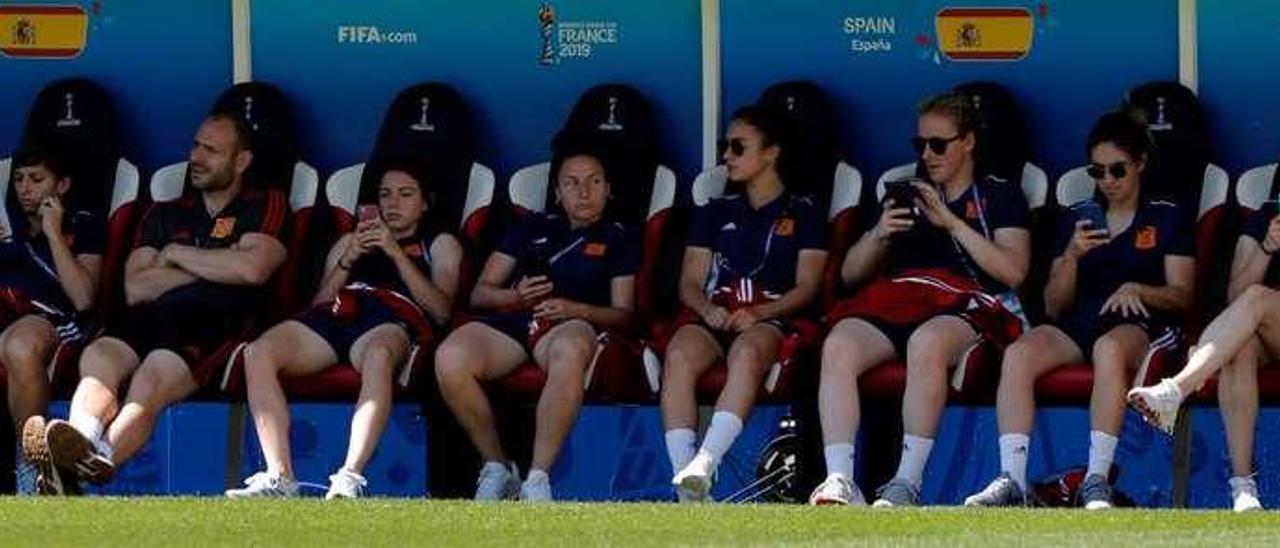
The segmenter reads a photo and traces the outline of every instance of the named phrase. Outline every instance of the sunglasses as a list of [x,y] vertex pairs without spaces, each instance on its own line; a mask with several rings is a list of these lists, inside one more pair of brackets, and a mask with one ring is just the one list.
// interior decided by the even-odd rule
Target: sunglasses
[[1086,169],[1087,174],[1092,178],[1096,180],[1102,180],[1108,172],[1114,179],[1123,179],[1128,173],[1127,166],[1128,162],[1117,162],[1112,164],[1106,165],[1091,163]]
[[965,134],[961,133],[949,138],[933,137],[927,138],[920,136],[915,136],[910,139],[910,143],[918,155],[923,154],[926,146],[935,154],[940,155],[944,154],[948,148],[949,144],[962,138]]
[[726,140],[722,139],[717,142],[719,154],[722,157],[727,151],[733,156],[740,157],[746,152],[746,144],[738,138]]

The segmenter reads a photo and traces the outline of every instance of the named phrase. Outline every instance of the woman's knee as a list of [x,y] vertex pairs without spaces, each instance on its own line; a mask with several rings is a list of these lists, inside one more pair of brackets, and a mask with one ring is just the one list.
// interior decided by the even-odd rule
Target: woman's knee
[[1096,339],[1092,354],[1092,361],[1096,377],[1103,377],[1111,379],[1123,378],[1136,360],[1131,347],[1116,337],[1108,334]]
[[475,378],[475,373],[472,364],[477,361],[478,355],[465,340],[461,340],[455,337],[448,337],[437,349],[435,355],[435,370],[437,378],[442,384],[446,384],[469,378]]

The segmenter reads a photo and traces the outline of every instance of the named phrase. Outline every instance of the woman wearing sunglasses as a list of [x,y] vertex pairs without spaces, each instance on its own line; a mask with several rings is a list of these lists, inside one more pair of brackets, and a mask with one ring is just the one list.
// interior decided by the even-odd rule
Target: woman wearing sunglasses
[[[1057,253],[1044,294],[1046,311],[1053,322],[1033,328],[1005,351],[997,402],[1001,474],[983,490],[965,499],[966,506],[1026,505],[1028,489],[1026,475],[1029,438],[1035,413],[1034,388],[1037,377],[1065,363],[1090,361],[1095,371],[1090,408],[1091,427],[1087,471],[1079,492],[1082,504],[1089,510],[1111,508],[1111,488],[1108,480],[1124,416],[1124,398],[1135,370],[1150,347],[1177,344],[1176,327],[1191,301],[1194,265],[1191,237],[1173,203],[1143,199],[1140,180],[1150,148],[1146,126],[1126,113],[1105,114],[1095,125],[1088,138],[1089,175],[1097,181],[1096,195],[1106,214],[1092,222],[1077,209],[1065,212],[1057,227]],[[1105,227],[1093,224],[1105,220]]]
[[912,142],[931,182],[916,181],[885,200],[877,222],[847,252],[840,272],[845,286],[867,285],[827,313],[832,328],[823,346],[819,401],[828,477],[811,495],[812,504],[866,504],[853,480],[854,444],[859,414],[858,376],[879,364],[895,358],[906,360],[907,376],[903,405],[904,440],[900,464],[894,479],[881,488],[876,506],[917,506],[923,474],[947,395],[947,369],[954,367],[964,350],[983,337],[999,345],[1016,337],[1021,322],[1004,308],[996,296],[1020,285],[1029,265],[1028,209],[1018,185],[975,174],[976,116],[966,96],[947,94],[927,100],[919,110],[917,136]]
[[[485,462],[479,474],[475,500],[486,501],[515,498],[534,503],[553,500],[548,474],[573,426],[582,402],[586,374],[599,349],[598,335],[604,329],[626,330],[632,323],[634,276],[639,264],[639,242],[629,230],[605,217],[611,186],[601,158],[588,143],[574,142],[559,149],[552,161],[551,176],[560,212],[535,215],[513,229],[488,259],[471,296],[471,305],[485,314],[455,330],[437,349],[435,364],[440,393]],[[523,484],[501,445],[492,408],[480,383],[505,376],[530,359],[546,372],[547,378],[536,407],[534,445],[530,468]]]
[[[760,107],[750,106],[735,112],[728,129],[724,159],[730,181],[742,184],[742,192],[713,200],[696,211],[683,262],[679,298],[684,308],[676,323],[678,327],[666,348],[661,395],[666,444],[674,473],[673,483],[681,501],[707,501],[715,469],[740,432],[769,366],[777,360],[783,340],[794,332],[791,319],[808,308],[816,296],[826,257],[823,216],[808,199],[789,193],[776,168],[783,152],[778,120]],[[696,447],[697,410],[694,389],[701,375],[723,357],[729,374],[700,449]]]

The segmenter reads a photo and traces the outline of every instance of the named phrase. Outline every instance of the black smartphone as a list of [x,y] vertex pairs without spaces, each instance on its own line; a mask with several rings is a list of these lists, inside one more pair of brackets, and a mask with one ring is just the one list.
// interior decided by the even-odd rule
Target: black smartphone
[[915,205],[915,200],[921,195],[912,183],[919,182],[924,182],[924,180],[916,177],[907,178],[889,181],[885,182],[885,191],[884,198],[886,201],[892,199],[894,203],[894,208],[910,208],[913,216],[920,214]]

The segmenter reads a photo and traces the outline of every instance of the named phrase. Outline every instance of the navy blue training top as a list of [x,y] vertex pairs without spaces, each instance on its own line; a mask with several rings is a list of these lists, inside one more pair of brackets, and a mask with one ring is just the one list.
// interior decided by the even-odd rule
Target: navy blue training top
[[[59,281],[49,242],[44,233],[34,237],[14,235],[11,240],[0,243],[0,287],[9,287],[19,290],[30,299],[52,307],[69,314],[76,312],[74,306],[63,290]],[[105,226],[96,215],[86,211],[67,212],[63,222],[63,233],[74,256],[87,255],[103,255],[105,248]]]
[[[640,248],[638,238],[620,223],[600,221],[588,226],[575,229],[571,227],[567,217],[557,214],[534,214],[513,227],[496,250],[517,260],[516,268],[510,281],[512,287],[525,275],[547,275],[552,283],[554,296],[595,306],[607,307],[612,305],[612,280],[617,277],[632,276],[639,270]],[[545,263],[547,272],[537,272],[537,263]]]
[[745,194],[736,194],[712,200],[695,211],[687,246],[711,249],[714,256],[704,286],[707,291],[731,284],[740,278],[749,277],[761,290],[781,294],[796,286],[798,253],[805,248],[825,251],[825,217],[808,198],[785,192],[756,210],[751,207]]
[[[980,268],[968,253],[947,231],[930,223],[922,213],[912,229],[893,235],[888,261],[888,272],[892,275],[908,269],[941,268],[975,280],[985,291],[995,294],[1008,292],[1011,288],[993,278]],[[1029,228],[1029,210],[1025,197],[1017,184],[989,177],[971,184],[959,197],[947,203],[949,209],[968,225],[988,239],[993,241],[996,230],[1004,228]],[[869,219],[871,223],[878,222],[883,208],[881,203]]]
[[[1167,201],[1147,200],[1140,205],[1130,226],[1112,238],[1110,242],[1092,249],[1078,260],[1075,303],[1063,314],[1063,321],[1089,322],[1098,315],[1104,302],[1124,283],[1131,282],[1153,286],[1164,286],[1167,282],[1165,275],[1165,257],[1170,256],[1194,257],[1194,242],[1177,205]],[[1071,210],[1065,210],[1058,221],[1055,233],[1055,256],[1062,256],[1071,241],[1079,215]],[[1172,320],[1167,314],[1152,310],[1154,316]]]

